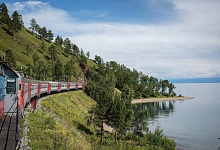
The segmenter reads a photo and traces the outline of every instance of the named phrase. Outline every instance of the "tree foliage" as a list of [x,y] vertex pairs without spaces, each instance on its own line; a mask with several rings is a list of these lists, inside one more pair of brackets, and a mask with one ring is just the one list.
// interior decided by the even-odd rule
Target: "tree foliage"
[[57,47],[59,54],[62,48],[63,42],[63,41],[62,37],[58,35],[55,40],[55,42],[54,42]]
[[19,30],[20,31],[23,25],[22,16],[23,15],[21,15],[16,11],[14,11],[12,15],[12,26],[13,30],[16,30],[14,31]]
[[11,20],[8,13],[8,9],[6,5],[4,4],[6,3],[2,3],[0,6],[0,13],[1,17],[0,21],[5,24],[7,24],[8,29],[9,29],[11,21]]
[[51,30],[49,28],[47,35],[47,39],[50,41],[54,40],[53,39],[53,34]]
[[33,17],[30,21],[30,23],[31,27],[28,28],[32,30],[32,32],[37,31],[36,29],[36,25],[37,25],[36,21]]
[[63,79],[64,68],[62,63],[58,58],[55,63],[52,71],[53,75],[53,80],[56,81],[62,81]]
[[6,51],[5,60],[4,61],[9,67],[14,68],[16,67],[16,63],[14,55],[11,49],[9,49]]
[[48,50],[51,57],[51,58],[52,61],[56,60],[57,56],[57,52],[55,46],[53,45],[51,45]]

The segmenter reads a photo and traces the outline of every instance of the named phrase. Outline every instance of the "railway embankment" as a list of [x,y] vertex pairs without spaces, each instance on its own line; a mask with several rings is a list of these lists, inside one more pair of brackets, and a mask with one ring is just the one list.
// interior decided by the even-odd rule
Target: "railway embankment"
[[93,126],[87,125],[87,121],[86,117],[88,116],[88,112],[95,103],[96,102],[89,97],[82,91],[71,91],[71,92],[56,94],[39,100],[37,104],[37,108],[33,114],[30,108],[26,109],[29,113],[25,117],[23,125],[24,132],[22,135],[24,139],[22,142],[25,142],[23,148],[40,149],[91,149],[91,140],[94,136],[95,130]]

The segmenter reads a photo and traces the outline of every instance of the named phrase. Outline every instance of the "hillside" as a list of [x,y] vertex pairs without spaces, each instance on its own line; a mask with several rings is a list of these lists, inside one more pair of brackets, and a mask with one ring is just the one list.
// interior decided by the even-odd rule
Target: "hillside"
[[34,149],[78,149],[91,149],[92,144],[91,139],[94,138],[93,135],[95,132],[94,126],[88,126],[86,120],[87,115],[88,117],[88,112],[95,103],[96,102],[81,91],[73,91],[66,93],[62,93],[54,95],[41,101],[41,109],[38,108],[35,113],[28,113],[25,118],[25,125],[22,126],[24,130],[26,125],[29,129],[28,135],[30,140],[29,145]]
[[[92,61],[94,60],[89,59],[84,56],[85,61],[87,61],[83,64],[85,65],[83,69],[80,67],[80,63],[81,57],[82,56],[74,54],[73,52],[68,55],[66,55],[64,51],[64,47],[62,47],[58,51],[58,46],[46,39],[41,37],[37,34],[32,32],[29,29],[22,27],[20,32],[13,32],[13,34],[8,30],[6,29],[6,25],[2,23],[0,23],[0,57],[5,59],[6,61],[6,51],[10,49],[11,50],[16,63],[16,65],[11,67],[16,70],[20,70],[22,68],[24,73],[36,79],[39,77],[35,77],[34,72],[36,72],[36,70],[49,70],[46,68],[48,68],[52,69],[54,66],[57,60],[60,60],[63,66],[65,67],[65,65],[69,63],[72,59],[74,59],[74,63],[72,60],[71,64],[73,68],[70,79],[68,80],[75,80],[79,79],[83,80],[84,78],[84,74],[85,70],[89,67],[91,67],[96,64]],[[49,50],[51,46],[55,46],[55,51],[56,57],[53,61],[52,56]],[[51,71],[50,73],[48,73],[50,77],[47,78],[47,80],[53,80]],[[36,64],[34,61],[34,57],[38,57]],[[27,50],[29,47],[29,51]],[[38,78],[41,79],[43,78]]]
[[[82,91],[71,91],[71,92],[56,94],[38,101],[36,113],[30,113],[30,107],[26,109],[26,113],[25,118],[21,121],[23,122],[21,126],[23,130],[21,135],[22,146],[21,148],[26,148],[29,146],[33,149],[39,149],[43,150],[52,149],[81,149],[85,150],[94,149],[110,149],[108,150],[116,149],[136,150],[167,149],[174,149],[175,143],[162,135],[160,128],[156,129],[154,133],[148,133],[147,137],[141,138],[136,136],[130,132],[120,141],[120,144],[115,144],[114,137],[114,133],[105,132],[105,137],[104,135],[105,142],[102,144],[99,143],[100,138],[100,134],[98,130],[96,130],[94,124],[88,124],[87,120],[91,112],[90,111],[96,103],[93,99],[89,97]],[[28,138],[30,142],[26,142],[23,140]],[[24,134],[26,129],[27,133],[28,134]]]
[[[6,55],[5,54],[6,50],[11,49],[14,54],[16,60],[17,66],[27,67],[28,64],[32,64],[33,66],[33,60],[32,56],[36,54],[38,55],[41,61],[45,62],[50,58],[47,48],[53,44],[40,38],[38,35],[31,33],[31,31],[25,28],[21,28],[23,29],[19,32],[15,32],[13,35],[3,26],[5,25],[0,24],[0,43],[1,57]],[[42,42],[45,42],[46,51],[42,52],[41,53],[40,47]],[[30,45],[31,46],[31,50],[30,55],[27,55],[25,49],[26,49],[26,45]],[[58,57],[65,61],[65,62],[68,61],[68,58],[66,58],[62,55],[58,55]]]

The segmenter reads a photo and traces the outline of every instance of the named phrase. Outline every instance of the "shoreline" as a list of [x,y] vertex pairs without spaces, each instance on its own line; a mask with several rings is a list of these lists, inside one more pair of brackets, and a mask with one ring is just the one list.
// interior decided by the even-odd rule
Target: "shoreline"
[[195,97],[187,97],[183,96],[185,97],[174,97],[160,98],[155,98],[141,99],[132,100],[131,104],[132,102],[132,104],[145,103],[160,102],[165,101],[169,101],[184,100],[192,99]]

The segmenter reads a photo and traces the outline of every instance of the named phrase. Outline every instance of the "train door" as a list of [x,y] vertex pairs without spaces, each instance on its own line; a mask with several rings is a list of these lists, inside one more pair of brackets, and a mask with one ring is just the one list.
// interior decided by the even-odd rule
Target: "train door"
[[6,81],[6,95],[5,99],[6,99],[5,104],[5,108],[4,112],[6,113],[9,112],[14,112],[16,109],[16,105],[17,107],[16,102],[17,98],[16,91],[17,90],[16,87],[16,78],[7,78]]

